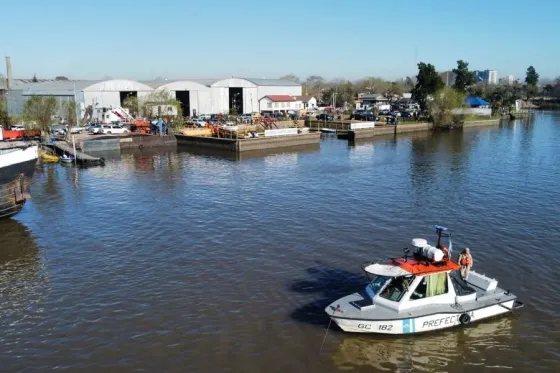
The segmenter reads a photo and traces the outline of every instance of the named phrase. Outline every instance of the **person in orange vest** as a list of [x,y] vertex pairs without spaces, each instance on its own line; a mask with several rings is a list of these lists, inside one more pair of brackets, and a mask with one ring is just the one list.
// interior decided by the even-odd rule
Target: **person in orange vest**
[[470,270],[473,264],[473,260],[469,248],[465,248],[461,254],[459,255],[459,259],[458,261],[461,266],[461,276],[463,280],[467,280]]

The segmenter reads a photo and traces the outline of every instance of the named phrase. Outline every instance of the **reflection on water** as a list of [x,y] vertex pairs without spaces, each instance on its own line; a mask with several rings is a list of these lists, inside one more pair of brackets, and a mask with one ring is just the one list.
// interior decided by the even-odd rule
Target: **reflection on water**
[[44,295],[47,277],[44,265],[39,256],[39,250],[32,235],[25,226],[16,220],[6,219],[0,221],[0,236],[1,240],[0,257],[0,325],[4,324],[2,330],[4,335],[10,324],[26,317],[30,311],[36,312],[36,305]]
[[[106,167],[42,166],[31,189],[32,198],[16,219],[0,223],[0,372],[64,370],[87,372],[111,371],[214,372],[335,372],[349,370],[370,372],[403,370],[460,373],[499,370],[495,367],[511,367],[510,372],[559,372],[557,320],[560,316],[560,283],[554,280],[560,259],[551,243],[560,242],[560,170],[560,115],[547,114],[528,126],[522,121],[452,133],[382,136],[349,144],[332,136],[324,136],[320,146],[239,154],[190,150],[143,149],[106,157]],[[321,355],[317,355],[329,320],[323,309],[328,303],[364,287],[366,279],[359,270],[360,263],[395,255],[415,237],[433,238],[428,227],[437,222],[451,227],[456,247],[471,246],[476,270],[496,278],[526,303],[519,316],[423,335],[390,338],[343,333],[332,326]]]
[[307,153],[318,152],[320,149],[320,144],[301,145],[285,148],[269,149],[249,151],[240,152],[236,152],[218,149],[208,149],[183,146],[178,146],[178,152],[207,157],[212,158],[221,158],[233,161],[238,161],[262,158],[275,155],[287,155],[291,154],[297,156],[298,153]]
[[[447,372],[465,366],[465,371],[496,367],[492,358],[492,353],[499,350],[502,354],[515,352],[516,346],[511,316],[494,321],[488,321],[462,328],[457,328],[444,331],[409,337],[363,336],[343,336],[337,352],[332,355],[333,362],[342,370],[352,370],[361,367],[371,367],[376,371],[401,372]],[[502,369],[514,367],[501,365]]]

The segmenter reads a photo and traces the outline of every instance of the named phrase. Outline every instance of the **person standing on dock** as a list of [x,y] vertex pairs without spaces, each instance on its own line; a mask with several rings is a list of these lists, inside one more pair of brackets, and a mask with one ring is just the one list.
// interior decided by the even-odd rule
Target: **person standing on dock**
[[468,278],[469,273],[473,263],[473,260],[469,248],[465,248],[461,254],[460,253],[458,261],[461,266],[461,276],[465,282]]

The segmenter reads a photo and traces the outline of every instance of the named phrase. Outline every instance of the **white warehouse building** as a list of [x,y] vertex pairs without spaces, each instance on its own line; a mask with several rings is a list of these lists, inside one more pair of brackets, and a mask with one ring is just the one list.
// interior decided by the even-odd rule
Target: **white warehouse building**
[[270,95],[284,95],[299,96],[302,92],[301,84],[286,80],[273,79],[226,78],[228,79],[204,79],[178,80],[162,82],[147,82],[154,90],[165,89],[175,94],[176,99],[182,103],[183,115],[188,116],[194,116],[198,114],[211,114],[235,112],[239,114],[244,114],[259,111],[259,102],[261,98]]
[[[184,116],[193,116],[199,114],[237,113],[242,114],[259,111],[259,102],[262,97],[273,95],[281,95],[300,96],[302,92],[301,84],[290,81],[278,79],[262,79],[228,78],[226,79],[198,79],[176,80],[141,82],[121,79],[100,81],[88,80],[78,80],[74,81],[66,80],[31,83],[25,83],[14,86],[8,93],[8,110],[10,115],[21,115],[26,101],[32,96],[55,96],[58,102],[66,102],[76,100],[83,116],[87,107],[99,108],[120,107],[127,97],[134,96],[141,100],[155,90],[166,90],[173,94],[181,104]],[[62,107],[57,115],[64,116]]]

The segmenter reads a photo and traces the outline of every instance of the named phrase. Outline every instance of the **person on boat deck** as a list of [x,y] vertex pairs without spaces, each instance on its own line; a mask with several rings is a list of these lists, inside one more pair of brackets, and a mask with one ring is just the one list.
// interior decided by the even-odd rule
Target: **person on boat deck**
[[469,273],[473,263],[473,260],[469,248],[465,248],[461,254],[460,253],[458,261],[461,266],[461,277],[465,280],[467,280]]

